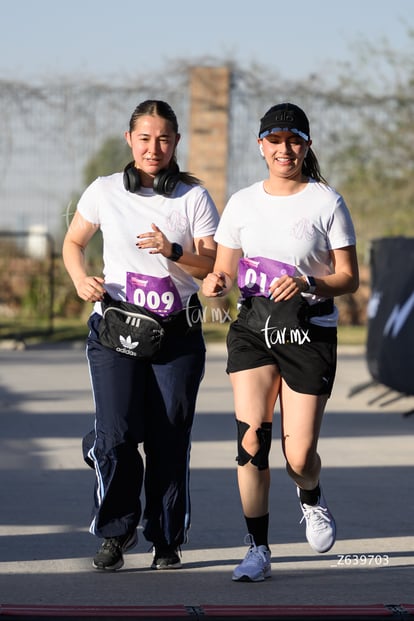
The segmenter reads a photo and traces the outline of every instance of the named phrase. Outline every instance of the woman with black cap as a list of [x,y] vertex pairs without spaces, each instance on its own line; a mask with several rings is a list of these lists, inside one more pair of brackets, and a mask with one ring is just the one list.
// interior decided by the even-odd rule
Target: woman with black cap
[[335,543],[336,527],[320,485],[321,462],[317,449],[323,414],[333,386],[336,368],[337,329],[338,313],[333,297],[357,291],[359,282],[355,235],[351,217],[343,199],[322,177],[316,156],[312,150],[308,118],[302,109],[290,102],[271,107],[261,120],[258,141],[259,149],[268,169],[267,178],[237,192],[228,200],[215,236],[218,246],[214,271],[203,280],[203,293],[208,297],[222,296],[229,292],[236,277],[241,296],[237,320],[231,324],[227,339],[228,355],[227,369],[233,388],[238,439],[238,485],[248,534],[246,540],[249,548],[244,559],[233,571],[233,580],[259,582],[271,576],[271,556],[268,539],[270,471],[269,464],[274,408],[278,398],[281,415],[281,440],[287,471],[296,486],[308,542],[319,553],[327,552]]

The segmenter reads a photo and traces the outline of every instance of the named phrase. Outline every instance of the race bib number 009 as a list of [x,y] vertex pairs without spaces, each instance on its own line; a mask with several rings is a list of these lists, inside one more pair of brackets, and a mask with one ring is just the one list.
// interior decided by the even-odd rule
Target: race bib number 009
[[168,315],[173,312],[182,310],[182,303],[177,289],[172,279],[168,276],[162,278],[127,272],[126,277],[126,298],[128,302],[141,306],[163,317]]

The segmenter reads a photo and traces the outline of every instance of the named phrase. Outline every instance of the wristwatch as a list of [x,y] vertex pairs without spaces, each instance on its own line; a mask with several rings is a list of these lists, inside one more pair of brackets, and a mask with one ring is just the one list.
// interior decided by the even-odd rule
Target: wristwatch
[[172,243],[172,252],[168,259],[175,262],[179,260],[182,257],[183,253],[183,249],[181,245],[177,243]]
[[316,282],[314,277],[312,276],[305,276],[305,279],[307,283],[307,287],[305,290],[306,293],[314,294],[316,290]]

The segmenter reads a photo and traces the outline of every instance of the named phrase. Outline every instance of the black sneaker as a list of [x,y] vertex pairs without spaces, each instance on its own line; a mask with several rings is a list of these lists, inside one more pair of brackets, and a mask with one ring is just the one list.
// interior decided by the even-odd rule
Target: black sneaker
[[100,570],[114,571],[121,568],[124,564],[123,553],[132,548],[137,544],[138,539],[136,529],[134,531],[123,536],[109,538],[105,538],[101,546],[93,560],[93,568]]
[[161,570],[178,569],[182,567],[181,562],[178,553],[179,549],[173,546],[165,546],[159,547],[155,546],[153,550],[153,561],[151,567],[153,569]]

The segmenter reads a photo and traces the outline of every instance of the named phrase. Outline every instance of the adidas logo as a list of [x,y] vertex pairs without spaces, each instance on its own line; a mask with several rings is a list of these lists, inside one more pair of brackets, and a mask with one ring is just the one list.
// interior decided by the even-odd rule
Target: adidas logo
[[138,345],[139,343],[138,341],[134,342],[132,340],[130,335],[129,334],[126,338],[121,335],[119,337],[120,342],[123,347],[128,349],[131,350],[135,349]]
[[137,357],[137,353],[133,351],[139,344],[139,341],[137,341],[133,342],[130,335],[129,334],[126,338],[121,335],[120,334],[119,339],[122,346],[123,347],[117,347],[116,350],[117,352],[129,355],[135,357]]

